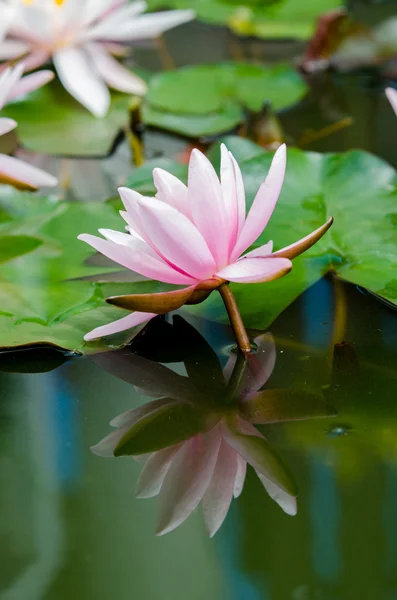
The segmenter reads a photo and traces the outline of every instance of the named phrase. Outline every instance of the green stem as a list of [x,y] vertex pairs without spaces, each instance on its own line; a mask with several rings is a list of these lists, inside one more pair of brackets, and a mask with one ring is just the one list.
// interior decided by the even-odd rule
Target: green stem
[[217,288],[224,302],[239,349],[244,356],[252,352],[251,344],[246,331],[233,294],[228,283],[224,283],[218,288]]

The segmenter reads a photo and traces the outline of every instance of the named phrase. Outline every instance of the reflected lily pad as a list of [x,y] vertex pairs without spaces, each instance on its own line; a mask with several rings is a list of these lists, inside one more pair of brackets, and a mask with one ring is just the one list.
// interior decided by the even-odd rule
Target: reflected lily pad
[[151,79],[147,96],[143,111],[143,117],[146,124],[166,129],[184,135],[195,137],[203,135],[212,135],[232,130],[243,120],[246,109],[256,112],[260,111],[264,105],[270,104],[274,110],[281,110],[299,101],[306,94],[307,87],[298,73],[288,65],[265,66],[241,63],[222,63],[224,64],[187,67],[178,70],[165,72],[156,75]]
[[152,10],[166,6],[172,8],[192,8],[196,11],[198,20],[210,23],[229,26],[235,33],[245,36],[254,36],[262,38],[284,38],[307,39],[311,36],[316,19],[323,13],[344,5],[340,0],[317,0],[313,2],[303,2],[299,0],[267,0],[263,1],[251,0],[238,1],[234,0],[149,0],[148,5]]
[[28,98],[7,105],[2,111],[2,115],[14,119],[18,122],[17,134],[23,146],[32,151],[50,154],[80,156],[103,156],[109,153],[118,133],[129,124],[129,111],[139,103],[139,99],[125,94],[113,92],[111,104],[108,114],[102,118],[96,118],[68,94],[59,82],[55,81],[31,93]]

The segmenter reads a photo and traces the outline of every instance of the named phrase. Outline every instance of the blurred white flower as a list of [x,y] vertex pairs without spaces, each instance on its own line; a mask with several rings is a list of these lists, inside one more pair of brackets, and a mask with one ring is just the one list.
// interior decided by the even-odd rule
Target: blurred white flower
[[[0,182],[10,184],[18,187],[30,189],[36,189],[40,187],[55,186],[57,183],[57,179],[44,171],[15,158],[4,154],[0,154]],[[53,78],[53,73],[50,71],[41,71],[21,78],[24,67],[22,63],[13,68],[8,68],[3,71],[0,76],[0,110],[9,102],[27,94],[29,92],[45,84]],[[0,136],[5,134],[11,131],[17,127],[17,123],[13,119],[7,118],[0,118]]]
[[157,37],[165,31],[194,18],[194,11],[182,10],[143,14],[147,6],[145,2],[140,0],[130,3],[126,0],[12,0],[7,4],[0,4],[0,61],[24,57],[26,71],[32,70],[52,60],[60,80],[69,93],[96,116],[101,117],[107,113],[110,103],[109,86],[122,92],[143,95],[146,91],[146,85],[143,80],[121,65],[111,54],[123,54],[126,44]]

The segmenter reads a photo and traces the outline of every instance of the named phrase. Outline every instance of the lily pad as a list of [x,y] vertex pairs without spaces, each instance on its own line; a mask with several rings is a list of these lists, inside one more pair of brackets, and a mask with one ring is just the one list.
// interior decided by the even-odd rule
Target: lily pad
[[17,133],[21,142],[28,150],[50,154],[74,156],[103,156],[109,153],[118,133],[129,124],[129,110],[137,106],[139,99],[125,94],[113,92],[111,104],[108,114],[102,118],[96,118],[65,91],[58,81],[55,81],[31,93],[28,98],[7,105],[2,111],[2,115],[14,119],[18,122]]
[[17,235],[19,236],[4,236],[0,237],[0,263],[3,263],[33,251],[43,243],[39,239],[29,236]]
[[340,0],[317,0],[313,2],[302,2],[302,0],[244,0],[240,1],[234,0],[148,0],[149,7],[154,10],[166,6],[172,8],[191,8],[195,10],[199,20],[210,23],[229,26],[236,34],[244,36],[254,36],[262,38],[283,38],[308,39],[312,34],[316,19],[322,14],[344,5]]
[[[137,284],[102,284],[90,281],[71,281],[76,278],[114,270],[84,264],[85,259],[93,254],[91,248],[77,239],[77,235],[83,231],[94,233],[104,224],[117,229],[122,228],[122,220],[110,205],[99,203],[86,203],[82,204],[63,202],[30,194],[15,193],[15,199],[20,201],[18,211],[10,201],[11,194],[5,189],[0,188],[0,209],[9,217],[0,224],[0,258],[2,258],[2,247],[11,246],[14,255],[7,254],[8,261],[0,265],[0,348],[9,348],[39,344],[54,345],[63,349],[78,351],[84,343],[83,336],[88,330],[120,317],[121,310],[104,304],[105,297],[129,292],[144,293],[163,290],[162,285],[156,282],[141,282]],[[24,207],[25,216],[21,216],[21,207]]]
[[299,101],[306,93],[307,87],[300,75],[288,65],[266,66],[241,63],[223,63],[216,65],[205,65],[188,67],[155,75],[151,80],[143,111],[143,117],[146,124],[166,129],[186,136],[197,137],[203,135],[213,135],[232,130],[243,120],[245,110],[259,112],[265,104],[270,104],[274,110],[281,110]]

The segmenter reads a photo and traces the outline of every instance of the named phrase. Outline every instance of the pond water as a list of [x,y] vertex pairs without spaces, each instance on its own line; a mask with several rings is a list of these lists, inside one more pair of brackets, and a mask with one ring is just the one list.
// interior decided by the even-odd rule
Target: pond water
[[[143,466],[130,457],[102,458],[89,450],[110,431],[109,420],[151,399],[141,391],[147,375],[135,365],[137,355],[152,361],[154,378],[159,363],[190,379],[177,346],[179,341],[163,335],[164,321],[153,322],[149,339],[138,338],[130,350],[104,357],[69,357],[48,348],[0,354],[0,600],[99,600],[135,598],[147,600],[242,600],[397,600],[397,324],[395,311],[361,289],[326,278],[307,291],[275,321],[270,330],[274,339],[276,360],[265,389],[296,388],[321,395],[334,410],[334,416],[264,425],[260,429],[292,472],[299,490],[297,516],[288,516],[272,501],[251,468],[242,493],[232,504],[221,530],[210,540],[205,530],[200,506],[184,524],[165,536],[155,537],[157,499],[135,499],[134,489]],[[297,142],[308,128],[320,128],[349,114],[355,119],[352,126],[309,144],[306,149],[333,151],[357,147],[369,150],[397,166],[396,140],[397,122],[372,74],[365,73],[352,77],[322,76],[313,81],[309,98],[280,117],[288,141]],[[211,346],[223,368],[232,352],[233,340],[229,328],[184,316],[207,343],[195,345],[196,374],[209,386],[214,375],[207,357]],[[184,62],[203,62],[228,58],[227,36],[223,31],[193,24],[189,29],[206,51],[199,59],[188,52],[196,44],[181,30],[167,36],[171,54],[185,57]],[[121,147],[116,158],[91,163],[104,174],[98,195],[108,196],[114,181],[114,164],[119,177],[131,169]],[[179,153],[186,141],[148,131],[145,142],[149,153]],[[297,55],[297,46],[291,43],[261,45],[260,52],[275,57]],[[80,179],[71,195],[86,201],[93,189]],[[157,57],[142,49],[148,65]]]
[[[62,358],[32,351],[2,356],[0,420],[1,434],[0,487],[1,600],[34,600],[130,598],[290,599],[391,599],[397,597],[396,567],[397,501],[397,421],[396,392],[397,326],[394,314],[385,306],[351,286],[343,286],[336,295],[331,281],[325,280],[307,292],[276,321],[271,329],[276,345],[276,362],[266,388],[299,388],[321,391],[338,413],[330,418],[264,425],[263,432],[291,470],[299,488],[297,516],[287,516],[269,497],[253,472],[249,471],[242,495],[234,501],[222,527],[213,539],[207,538],[199,508],[181,527],[162,537],[154,536],[157,499],[136,499],[133,492],[142,466],[129,457],[105,459],[89,451],[109,430],[108,421],[149,399],[113,373],[143,385],[146,376],[133,362],[134,353],[116,353],[105,363],[96,357],[72,359],[61,365]],[[137,341],[133,350],[186,375],[173,343],[163,344],[161,320],[153,326],[151,346]],[[217,353],[220,364],[225,364],[233,342],[228,328],[194,320],[193,324]],[[212,380],[205,354],[195,356],[203,380]],[[130,371],[124,357],[131,358]]]

